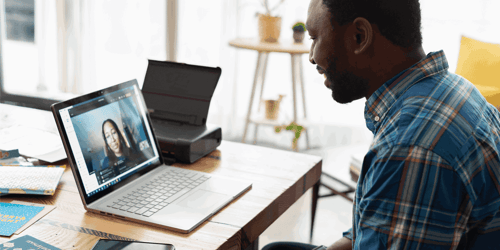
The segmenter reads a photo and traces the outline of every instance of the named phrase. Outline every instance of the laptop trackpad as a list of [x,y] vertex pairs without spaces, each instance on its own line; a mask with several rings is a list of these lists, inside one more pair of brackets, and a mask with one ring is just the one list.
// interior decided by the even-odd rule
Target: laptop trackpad
[[216,193],[200,189],[184,198],[177,203],[175,203],[176,205],[186,207],[198,209],[202,209],[204,210],[214,208],[221,205],[223,202],[227,200],[229,195],[219,194],[221,193]]

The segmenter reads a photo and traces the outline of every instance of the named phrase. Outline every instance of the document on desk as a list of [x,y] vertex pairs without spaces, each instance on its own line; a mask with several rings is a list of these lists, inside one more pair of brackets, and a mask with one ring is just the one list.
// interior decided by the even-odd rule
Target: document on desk
[[60,137],[57,131],[49,131],[28,126],[20,125],[15,125],[0,129],[0,150],[8,150],[19,149],[19,153],[24,156],[36,158],[48,162],[55,162],[66,158],[66,154],[63,147]]
[[30,206],[18,204],[4,203],[0,202],[0,213],[1,217],[0,222],[0,236],[10,236],[13,234],[41,211],[43,210],[43,207],[35,206]]
[[27,228],[39,220],[47,214],[56,208],[56,206],[52,205],[43,205],[35,203],[20,201],[12,201],[11,204],[17,204],[30,206],[34,206],[43,207],[43,211],[42,209],[37,215],[33,217],[14,233],[16,235],[21,233]]
[[60,250],[60,249],[53,246],[35,238],[29,235],[24,235],[24,236],[0,244],[0,250],[8,250],[21,249],[19,250],[28,249],[37,249],[56,250]]
[[0,166],[0,196],[6,194],[28,194],[49,195],[53,195],[64,172],[65,166]]

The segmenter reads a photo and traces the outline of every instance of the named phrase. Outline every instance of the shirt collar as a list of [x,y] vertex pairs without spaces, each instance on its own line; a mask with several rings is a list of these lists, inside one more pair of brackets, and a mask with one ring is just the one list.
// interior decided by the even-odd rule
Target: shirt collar
[[365,117],[367,128],[375,134],[387,113],[400,96],[406,92],[413,84],[425,78],[448,69],[448,63],[443,50],[436,52],[431,52],[423,59],[409,68],[401,72],[386,82],[372,94],[365,104]]

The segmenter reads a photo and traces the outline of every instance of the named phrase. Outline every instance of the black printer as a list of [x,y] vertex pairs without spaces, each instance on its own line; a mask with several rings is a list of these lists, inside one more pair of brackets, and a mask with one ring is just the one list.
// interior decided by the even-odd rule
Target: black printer
[[164,159],[168,162],[178,161],[188,163],[192,163],[213,151],[221,144],[222,136],[220,127],[206,123],[210,102],[221,74],[221,67],[210,67],[166,61],[149,60],[148,66],[142,90],[145,101],[150,114],[154,131],[160,146]]

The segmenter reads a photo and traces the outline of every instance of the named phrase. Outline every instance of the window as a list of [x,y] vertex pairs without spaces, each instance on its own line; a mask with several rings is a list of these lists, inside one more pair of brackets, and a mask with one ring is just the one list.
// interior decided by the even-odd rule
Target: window
[[[35,91],[43,87],[38,85],[39,72],[38,49],[40,47],[37,43],[35,27],[37,14],[36,5],[34,0],[4,0],[0,2],[0,11],[5,13],[5,18],[0,19],[0,58],[2,67],[0,70],[0,100],[3,102],[21,104],[34,107],[47,106],[54,101],[49,100],[44,100],[36,97]],[[24,95],[19,95],[23,88],[32,92],[26,91]],[[32,98],[25,98],[30,95]],[[26,84],[19,84],[22,82]]]
[[6,39],[9,40],[22,41],[32,43],[34,43],[34,28],[35,24],[34,15],[34,0],[5,0],[5,11],[6,33]]
[[167,3],[173,0],[110,0],[106,1],[92,0],[0,0],[0,16],[5,17],[0,19],[0,58],[1,62],[0,101],[43,109],[49,109],[52,103],[81,94],[90,92],[136,78],[141,86],[147,67],[147,59],[167,60]]

